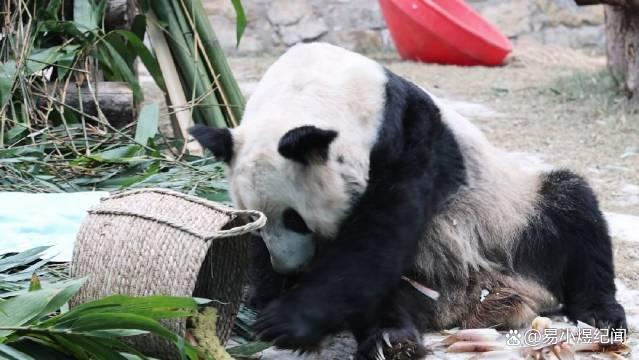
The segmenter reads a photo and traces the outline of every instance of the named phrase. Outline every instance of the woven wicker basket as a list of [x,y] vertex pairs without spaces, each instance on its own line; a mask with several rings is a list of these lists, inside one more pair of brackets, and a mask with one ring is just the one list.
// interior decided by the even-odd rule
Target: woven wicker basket
[[[245,273],[247,262],[248,233],[263,226],[266,220],[263,214],[255,211],[239,211],[220,204],[165,189],[143,189],[118,193],[103,199],[101,203],[90,211],[80,230],[75,244],[72,262],[72,276],[77,277],[89,276],[89,280],[72,300],[71,306],[113,294],[144,295],[157,294],[200,297],[218,300],[213,304],[218,310],[219,317],[217,327],[219,337],[223,344],[230,335],[245,283]],[[176,358],[174,346],[157,337],[143,336],[133,340],[139,349],[151,356],[159,356],[163,359]],[[184,336],[187,321],[179,319],[166,322],[167,326]]]

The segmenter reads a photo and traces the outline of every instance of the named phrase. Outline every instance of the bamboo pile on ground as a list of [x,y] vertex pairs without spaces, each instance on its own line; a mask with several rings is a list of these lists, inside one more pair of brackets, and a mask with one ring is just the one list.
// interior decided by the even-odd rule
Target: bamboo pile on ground
[[[0,8],[2,31],[0,38],[0,191],[57,192],[96,190],[110,191],[133,187],[158,186],[187,192],[215,200],[228,200],[221,167],[212,159],[182,153],[185,140],[172,139],[158,132],[159,113],[157,104],[148,104],[140,112],[136,123],[116,124],[117,117],[102,106],[112,93],[129,97],[131,109],[143,100],[143,92],[134,71],[137,59],[141,60],[161,89],[166,90],[164,78],[156,57],[143,43],[147,20],[145,13],[138,14],[131,22],[131,29],[104,30],[105,2],[75,1],[71,15],[65,10],[62,1],[4,0]],[[107,91],[96,75],[96,67],[99,72],[117,91]],[[182,86],[171,82],[170,89]],[[185,102],[187,109],[193,104]]]

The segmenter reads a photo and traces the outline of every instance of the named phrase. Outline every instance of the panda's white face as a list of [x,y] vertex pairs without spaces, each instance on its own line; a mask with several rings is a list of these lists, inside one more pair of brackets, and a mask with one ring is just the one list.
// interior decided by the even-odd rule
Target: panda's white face
[[230,171],[231,192],[234,203],[240,208],[261,210],[267,217],[267,223],[260,233],[270,252],[273,266],[277,271],[285,273],[298,270],[313,258],[318,239],[330,239],[334,237],[343,218],[350,208],[350,199],[349,186],[341,175],[339,162],[330,160],[322,165],[302,165],[278,155],[276,147],[273,151],[264,151],[254,155],[249,159],[239,158]]
[[[365,190],[368,180],[370,150],[375,143],[384,108],[386,74],[379,64],[362,56],[328,44],[304,44],[292,48],[272,65],[249,100],[240,126],[232,130],[233,150],[228,173],[233,201],[237,207],[260,210],[266,214],[268,221],[261,234],[270,252],[274,269],[284,273],[298,270],[310,262],[315,252],[318,239],[330,240],[334,237],[357,196]],[[325,153],[304,163],[283,155],[279,147],[284,136],[298,127],[313,127],[319,132],[330,132],[335,136],[329,139]],[[298,145],[304,147],[308,139],[302,139]]]

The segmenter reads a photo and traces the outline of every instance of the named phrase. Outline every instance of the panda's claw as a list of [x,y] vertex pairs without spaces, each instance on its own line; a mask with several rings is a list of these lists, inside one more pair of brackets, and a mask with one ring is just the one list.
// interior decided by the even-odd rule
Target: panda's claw
[[388,333],[389,332],[384,331],[382,337],[384,341],[384,342],[388,347],[392,347],[392,345],[390,341],[390,337]]
[[419,335],[411,330],[399,328],[400,329],[381,329],[374,332],[365,340],[358,344],[358,351],[356,357],[357,360],[415,360],[423,358],[429,351],[421,344]]
[[377,347],[376,360],[386,360],[384,353],[383,347],[381,343],[381,342],[378,341],[376,344]]

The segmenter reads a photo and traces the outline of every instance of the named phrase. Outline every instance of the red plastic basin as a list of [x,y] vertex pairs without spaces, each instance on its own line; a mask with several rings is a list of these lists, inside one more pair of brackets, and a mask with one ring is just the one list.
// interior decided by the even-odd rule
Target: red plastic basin
[[389,30],[400,56],[405,59],[443,64],[496,66],[502,64],[505,58],[512,50],[512,46],[508,39],[470,7],[462,0],[380,0],[380,5]]

